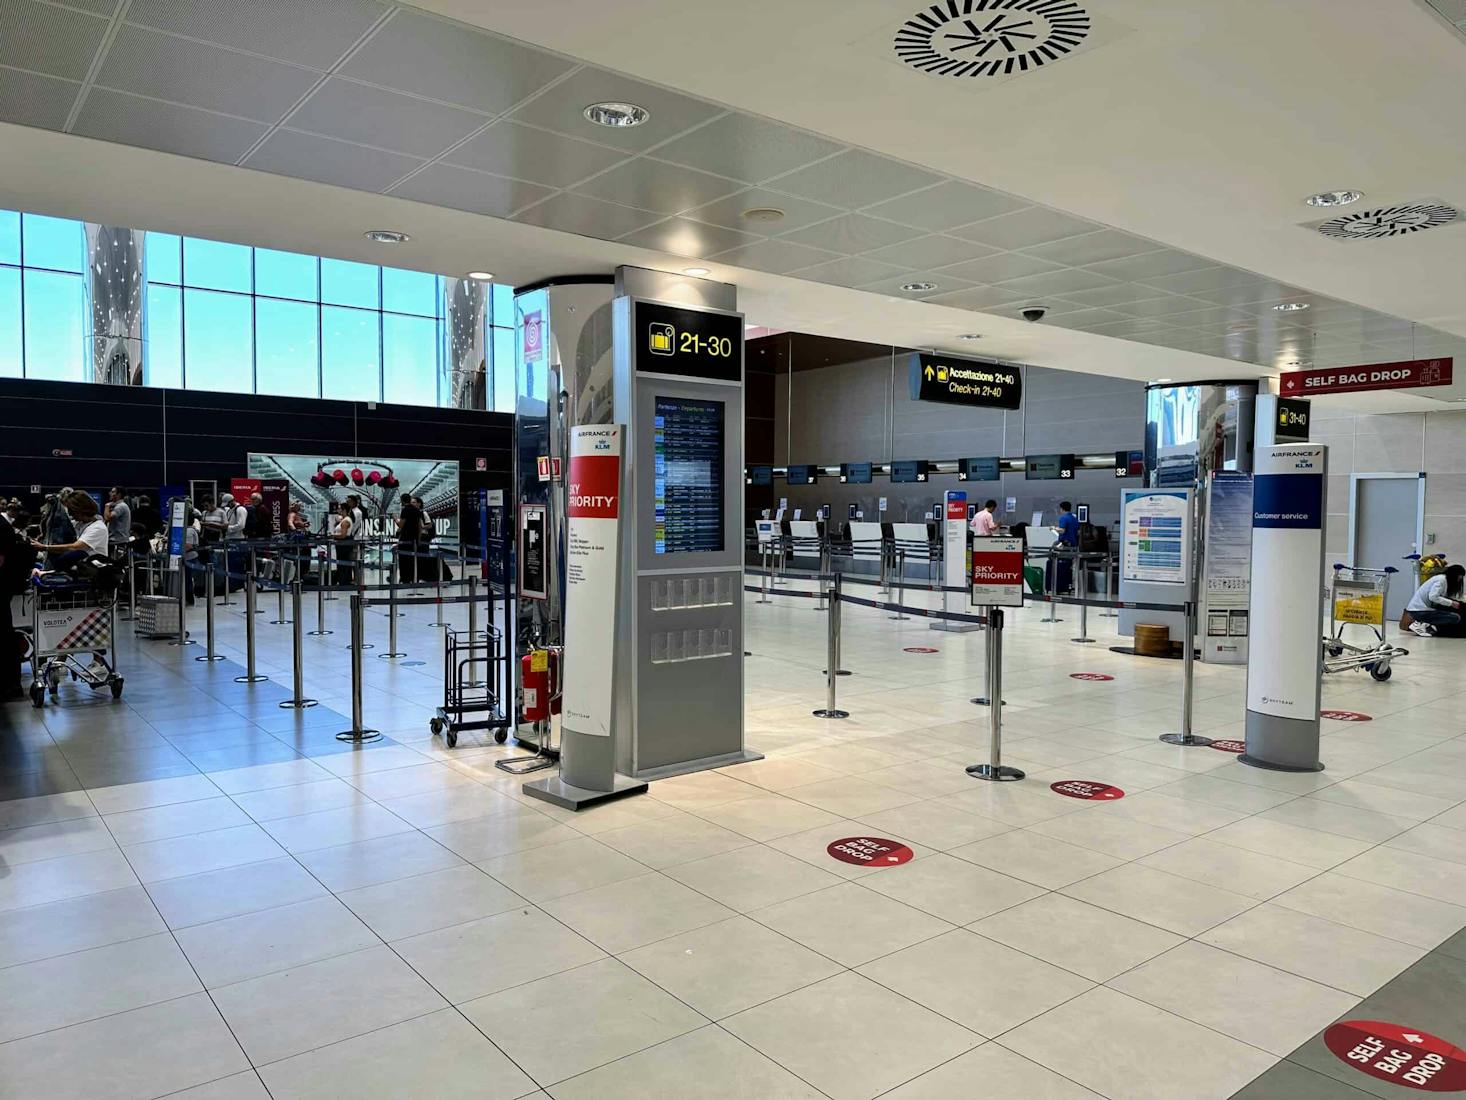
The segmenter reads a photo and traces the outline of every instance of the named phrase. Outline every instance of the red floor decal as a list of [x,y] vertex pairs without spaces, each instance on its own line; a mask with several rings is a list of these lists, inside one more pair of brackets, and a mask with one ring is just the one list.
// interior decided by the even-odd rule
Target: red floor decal
[[932,647],[920,646],[904,647],[903,652],[918,654],[931,654],[939,652],[938,648]]
[[1382,1021],[1354,1020],[1334,1024],[1324,1032],[1324,1043],[1334,1055],[1358,1071],[1405,1088],[1430,1092],[1453,1092],[1466,1090],[1466,1052],[1435,1035]]
[[1321,718],[1347,722],[1363,722],[1372,720],[1372,716],[1358,712],[1338,710],[1320,710]]
[[838,840],[827,846],[827,853],[835,859],[851,864],[874,866],[889,866],[903,864],[911,860],[915,854],[910,847],[893,840],[869,837],[852,837]]
[[1123,798],[1125,793],[1122,789],[1108,784],[1093,781],[1071,780],[1056,782],[1050,785],[1051,790],[1067,797],[1088,800],[1112,800]]
[[1213,740],[1210,747],[1219,751],[1241,754],[1246,750],[1245,741],[1220,739],[1218,740]]
[[1083,681],[1105,682],[1114,680],[1113,676],[1106,674],[1082,672],[1070,674],[1070,678]]

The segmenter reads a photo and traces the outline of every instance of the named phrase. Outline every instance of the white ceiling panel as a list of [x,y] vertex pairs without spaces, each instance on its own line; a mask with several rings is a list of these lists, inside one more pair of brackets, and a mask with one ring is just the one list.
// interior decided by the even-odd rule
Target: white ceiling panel
[[752,235],[679,217],[670,219],[631,233],[619,239],[625,243],[666,253],[670,255],[692,259],[705,259],[713,255],[757,243],[760,239]]
[[[551,87],[512,113],[512,118],[548,129],[630,151],[642,152],[722,113],[723,109],[707,102],[666,90],[614,73],[585,67]],[[630,102],[648,109],[650,117],[644,124],[625,128],[610,128],[592,123],[583,116],[584,108],[599,102]]]
[[495,36],[477,33],[463,26],[409,10],[399,10],[343,67],[344,74],[375,84],[488,113],[501,114],[572,69],[573,63],[538,49]]
[[751,183],[758,183],[840,152],[845,146],[770,121],[741,114],[729,114],[657,148],[655,156],[659,159]]
[[920,235],[916,229],[854,213],[848,213],[832,219],[780,235],[781,239],[847,254],[860,253],[909,240]]
[[836,254],[781,240],[758,240],[753,243],[734,248],[714,257],[718,262],[761,271],[781,274],[840,258]]
[[848,257],[812,266],[798,272],[798,277],[845,287],[861,287],[880,280],[899,277],[906,273],[899,267],[860,257]]
[[1062,270],[1059,265],[1020,253],[1001,253],[954,265],[944,269],[957,277],[967,279],[975,283],[994,284],[1017,278]]
[[395,182],[425,164],[422,159],[281,128],[272,133],[244,162],[247,168],[307,179],[322,183],[373,191],[385,191]]
[[1003,281],[999,284],[1002,288],[1038,300],[1051,296],[1058,296],[1078,291],[1091,290],[1110,283],[1104,277],[1082,270],[1066,269]]
[[509,121],[499,121],[443,157],[447,163],[561,188],[568,187],[624,160],[626,155],[622,152]]
[[913,166],[859,150],[851,150],[780,177],[773,184],[777,190],[818,201],[854,208],[858,208],[881,202],[911,191],[941,182],[941,177]]
[[1070,266],[1080,266],[1135,256],[1156,250],[1156,243],[1116,230],[1105,229],[1095,232],[1028,247],[1024,251],[1031,255]]
[[55,129],[63,127],[82,85],[77,82],[0,67],[0,120],[27,126]]
[[80,80],[85,77],[108,28],[108,20],[30,0],[5,0],[0,5],[0,65],[6,65],[67,79]]
[[1024,208],[1028,204],[1021,199],[964,182],[949,180],[938,185],[869,207],[866,212],[875,216],[936,231],[942,231]]
[[569,192],[559,192],[549,199],[517,214],[514,220],[529,224],[609,241],[663,219],[661,214],[634,209]]
[[478,114],[333,76],[324,82],[287,120],[292,128],[426,158],[434,157],[481,128],[489,120]]
[[689,210],[740,190],[741,184],[718,176],[638,158],[626,162],[575,187],[577,193],[629,206],[670,214]]
[[995,250],[979,244],[939,235],[929,235],[916,238],[872,251],[868,254],[870,258],[913,268],[939,268],[992,254]]
[[131,23],[163,30],[309,67],[324,70],[335,64],[391,8],[387,3],[369,0],[208,0],[131,0],[125,17]]
[[[841,211],[835,207],[813,202],[762,188],[751,188],[720,199],[689,212],[695,219],[751,233],[773,235],[783,233],[840,215]],[[772,221],[757,221],[744,216],[750,210],[779,210],[784,215]]]
[[534,184],[439,163],[430,165],[395,188],[393,194],[410,199],[501,218],[509,217],[514,211],[555,194],[551,189]]
[[999,216],[950,231],[956,236],[1005,249],[1023,249],[1095,231],[1102,227],[1086,220],[1042,207],[1030,208]]
[[[864,285],[860,288],[883,296],[896,296],[912,300],[926,300],[942,295],[949,295],[955,292],[972,289],[972,284],[948,275],[926,271],[908,271],[895,275],[887,276]],[[907,286],[927,286],[922,290],[907,290]]]
[[88,94],[73,130],[78,135],[139,146],[201,159],[234,163],[265,133],[266,127],[259,123],[94,87]]

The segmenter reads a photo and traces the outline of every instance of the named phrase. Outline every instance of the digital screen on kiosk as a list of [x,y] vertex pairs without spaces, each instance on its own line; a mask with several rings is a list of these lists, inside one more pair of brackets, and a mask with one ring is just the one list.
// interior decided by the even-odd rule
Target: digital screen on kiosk
[[873,476],[873,463],[865,462],[863,463],[847,463],[841,465],[841,481],[850,484],[871,484]]
[[720,552],[724,549],[723,475],[724,467],[724,404],[718,401],[655,397],[654,426],[654,550],[657,555]]

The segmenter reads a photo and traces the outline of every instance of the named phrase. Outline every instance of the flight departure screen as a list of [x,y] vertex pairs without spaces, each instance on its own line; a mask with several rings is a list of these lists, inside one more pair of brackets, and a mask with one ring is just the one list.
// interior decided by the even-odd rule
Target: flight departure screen
[[664,397],[655,397],[654,442],[655,554],[722,552],[724,548],[723,470],[724,466],[724,406],[722,402]]

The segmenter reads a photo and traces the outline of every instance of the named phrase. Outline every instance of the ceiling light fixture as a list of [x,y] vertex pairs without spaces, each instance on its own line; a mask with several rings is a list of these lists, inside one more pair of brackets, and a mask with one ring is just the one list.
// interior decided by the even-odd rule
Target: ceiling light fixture
[[1170,383],[1174,380],[1170,378],[1159,378],[1155,379],[1153,384],[1165,384]]
[[490,281],[495,277],[492,273],[485,271],[471,271],[467,273],[467,278],[472,280],[484,282]]
[[909,282],[901,285],[900,289],[904,292],[912,293],[925,292],[937,289],[937,284],[930,282]]
[[412,238],[406,233],[392,230],[375,229],[364,232],[364,237],[374,243],[393,244],[406,243]]
[[1272,308],[1280,312],[1299,312],[1310,308],[1310,303],[1296,301],[1279,303]]
[[711,273],[709,268],[698,266],[683,268],[683,274],[693,277],[704,277]]
[[583,112],[584,117],[594,124],[611,128],[627,128],[643,124],[650,118],[650,112],[638,105],[626,102],[608,101],[595,103],[586,107]]
[[786,216],[782,209],[771,207],[757,207],[743,211],[741,216],[748,221],[763,223],[768,223],[780,221]]
[[1362,192],[1350,189],[1326,191],[1311,195],[1304,200],[1307,205],[1314,207],[1334,207],[1347,205],[1360,200],[1363,196]]

